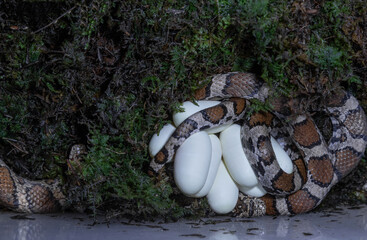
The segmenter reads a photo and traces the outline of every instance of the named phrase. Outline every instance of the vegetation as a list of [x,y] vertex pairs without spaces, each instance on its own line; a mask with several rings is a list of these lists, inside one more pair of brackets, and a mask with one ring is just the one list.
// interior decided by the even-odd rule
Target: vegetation
[[[260,76],[280,94],[292,95],[305,94],[313,103],[340,86],[352,91],[366,110],[367,64],[367,3],[363,0],[310,1],[250,0],[218,0],[204,1],[198,0],[178,1],[149,0],[133,1],[102,0],[24,1],[6,0],[0,3],[0,152],[8,164],[17,172],[32,179],[59,178],[71,189],[69,198],[72,204],[77,202],[96,213],[100,210],[107,213],[140,216],[160,215],[173,218],[192,215],[200,216],[207,213],[206,200],[194,200],[181,197],[168,177],[155,184],[146,174],[145,169],[150,160],[147,151],[147,145],[152,135],[168,122],[173,111],[179,110],[179,102],[192,98],[192,94],[213,74],[231,71],[246,71],[253,72]],[[78,143],[87,145],[88,152],[81,163],[83,171],[78,174],[78,185],[69,180],[73,173],[68,171],[66,163],[71,146]],[[345,184],[352,189],[347,193],[353,200],[366,180],[366,162],[354,173],[360,180],[352,186]],[[254,110],[269,109],[268,105],[254,103]],[[366,193],[357,195],[359,201],[366,202]]]

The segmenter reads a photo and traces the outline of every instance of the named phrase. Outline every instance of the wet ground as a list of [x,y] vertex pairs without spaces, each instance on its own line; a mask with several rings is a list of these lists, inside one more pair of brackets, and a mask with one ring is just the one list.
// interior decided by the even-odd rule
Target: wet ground
[[326,239],[367,240],[367,205],[357,207],[341,207],[333,210],[299,215],[292,217],[287,216],[277,217],[263,217],[248,219],[244,219],[224,217],[218,217],[207,219],[193,220],[183,220],[175,223],[151,222],[134,222],[126,219],[114,220],[109,223],[94,223],[93,219],[81,214],[69,214],[25,215],[11,212],[0,211],[0,239],[15,240],[33,240],[66,239],[70,240],[77,239],[93,240],[122,239],[135,240],[139,239],[160,240],[168,239],[173,240],[177,239],[181,240],[202,239],[218,240],[263,239]]

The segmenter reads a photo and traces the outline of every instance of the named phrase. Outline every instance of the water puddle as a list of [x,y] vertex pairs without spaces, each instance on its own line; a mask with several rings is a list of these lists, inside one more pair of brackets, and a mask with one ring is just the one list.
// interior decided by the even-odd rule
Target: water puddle
[[33,240],[66,239],[71,240],[76,239],[80,240],[121,239],[135,240],[142,239],[156,240],[171,239],[191,240],[204,239],[214,240],[267,239],[271,240],[282,239],[323,239],[332,240],[336,239],[361,240],[367,240],[367,206],[337,208],[329,211],[297,215],[298,216],[261,217],[249,219],[240,218],[218,217],[193,221],[180,220],[174,223],[148,222],[136,222],[125,219],[112,221],[108,223],[96,223],[86,215],[68,213],[64,214],[34,215],[20,214],[4,211],[0,212],[0,239],[15,240]]

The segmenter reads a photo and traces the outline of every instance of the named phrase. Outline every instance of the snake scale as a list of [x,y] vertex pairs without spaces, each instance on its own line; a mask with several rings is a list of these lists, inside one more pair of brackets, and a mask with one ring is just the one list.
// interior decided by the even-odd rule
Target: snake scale
[[[195,95],[196,100],[222,99],[220,104],[194,114],[181,123],[163,147],[150,162],[149,175],[156,176],[161,172],[165,164],[173,160],[175,152],[184,141],[193,134],[205,129],[218,126],[225,123],[232,123],[242,119],[244,120],[241,132],[241,139],[244,150],[256,175],[268,194],[260,198],[253,198],[240,193],[233,215],[243,217],[267,215],[287,215],[307,212],[318,206],[332,187],[358,165],[365,151],[367,142],[367,126],[366,115],[356,99],[347,92],[340,90],[335,92],[333,96],[326,99],[324,110],[330,118],[333,128],[332,135],[327,144],[312,118],[307,114],[299,113],[295,110],[300,103],[301,99],[280,97],[271,102],[273,109],[272,113],[261,112],[253,113],[248,118],[244,115],[250,99],[257,99],[263,102],[271,95],[271,89],[253,74],[232,72],[231,73],[215,75],[207,86],[197,91]],[[275,155],[270,143],[270,136],[275,137],[281,144],[290,156],[294,164],[293,173],[289,174],[283,172],[275,159]],[[281,127],[277,126],[281,123]]]

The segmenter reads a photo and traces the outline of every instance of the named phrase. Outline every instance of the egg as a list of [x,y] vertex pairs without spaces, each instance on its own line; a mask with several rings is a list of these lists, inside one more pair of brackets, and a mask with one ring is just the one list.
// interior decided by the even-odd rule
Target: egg
[[[201,101],[196,101],[197,105],[189,101],[184,102],[181,107],[182,107],[184,111],[182,112],[177,112],[173,114],[173,120],[174,124],[176,127],[180,125],[183,121],[195,113],[207,108],[217,105],[221,102],[219,101],[208,101],[205,100]],[[221,132],[222,131],[230,125],[231,124],[223,124],[223,125],[204,130],[209,133],[209,134]]]
[[267,192],[265,190],[261,185],[262,184],[258,184],[253,187],[249,187],[251,188],[244,186],[238,186],[240,191],[245,194],[249,196],[256,197],[260,197],[264,196]]
[[209,204],[213,211],[219,214],[224,214],[228,213],[233,210],[236,205],[238,199],[238,195],[239,191],[237,186],[232,179],[225,166],[223,162],[221,161],[212,187],[207,195],[207,199]]
[[208,173],[207,178],[203,187],[199,192],[193,195],[193,197],[197,197],[198,198],[206,196],[209,192],[213,184],[221,161],[222,153],[221,144],[219,139],[217,136],[210,134],[209,136],[211,141],[212,151],[211,155],[211,159]]
[[293,172],[293,165],[292,161],[288,155],[277,141],[272,137],[271,138],[271,142],[276,158],[277,161],[282,170],[289,174]]
[[207,133],[202,131],[194,134],[190,137],[177,149],[175,157],[174,166],[174,179],[178,188],[186,195],[191,196],[199,192],[203,188],[208,176],[211,159],[212,150],[212,146],[210,138]]
[[240,133],[241,126],[237,124],[234,124],[229,127],[220,133],[220,140],[222,145],[223,157],[225,163],[231,175],[235,182],[242,186],[249,187],[247,188],[254,187],[258,182],[256,176],[243,150]]
[[232,123],[227,123],[229,124],[223,124],[219,126],[214,127],[207,129],[203,130],[205,131],[209,134],[213,134],[222,132],[224,130],[229,127]]
[[160,130],[159,134],[154,134],[150,141],[148,149],[149,149],[149,153],[151,157],[154,157],[160,150],[165,144],[168,140],[176,128],[171,124],[167,124]]

